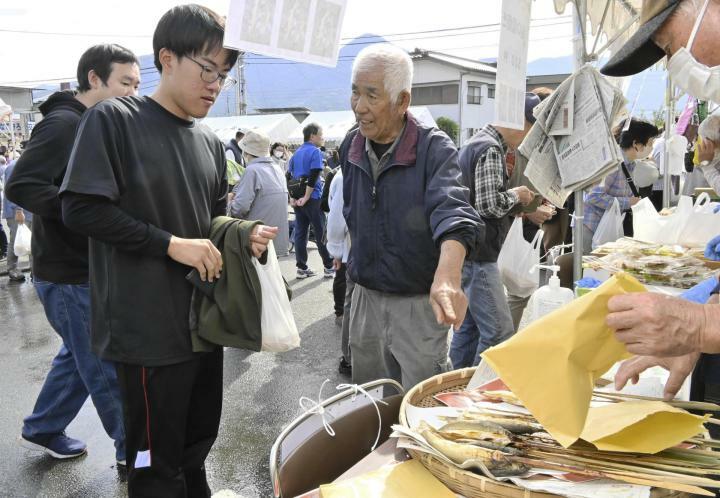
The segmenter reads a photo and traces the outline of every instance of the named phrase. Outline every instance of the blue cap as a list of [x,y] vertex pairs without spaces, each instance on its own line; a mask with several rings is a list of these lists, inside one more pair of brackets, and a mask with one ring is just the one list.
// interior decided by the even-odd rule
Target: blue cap
[[533,114],[534,109],[541,101],[539,96],[531,92],[527,92],[525,95],[525,103],[524,112],[525,118],[529,123],[533,124],[537,121]]

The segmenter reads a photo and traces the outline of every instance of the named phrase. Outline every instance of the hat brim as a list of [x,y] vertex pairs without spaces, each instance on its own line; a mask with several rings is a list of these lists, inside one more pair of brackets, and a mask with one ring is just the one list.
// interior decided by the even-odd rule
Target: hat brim
[[613,56],[599,71],[608,76],[620,77],[637,74],[650,67],[665,56],[665,52],[651,39],[654,34],[670,16],[678,6],[678,2],[670,5],[650,20],[641,26],[636,32]]

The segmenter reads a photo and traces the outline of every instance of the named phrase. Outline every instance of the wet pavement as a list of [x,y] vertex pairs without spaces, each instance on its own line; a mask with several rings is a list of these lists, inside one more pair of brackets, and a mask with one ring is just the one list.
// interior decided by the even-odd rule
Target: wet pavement
[[[337,373],[340,350],[340,328],[335,325],[332,297],[332,280],[319,276],[301,280],[295,280],[294,256],[281,258],[281,268],[294,293],[292,306],[302,341],[300,349],[281,354],[257,353],[227,349],[225,355],[223,415],[218,439],[207,461],[207,469],[212,490],[228,489],[245,498],[270,497],[272,493],[268,471],[269,448],[282,428],[299,413],[298,399],[303,395],[317,400],[319,387],[325,379],[330,379],[323,396],[333,395],[333,386],[349,380]],[[115,466],[113,445],[103,429],[91,402],[87,402],[66,433],[83,440],[88,444],[88,455],[70,461],[57,461],[46,455],[25,450],[16,443],[24,416],[29,414],[52,360],[60,345],[60,341],[48,324],[41,305],[30,283],[8,283],[7,277],[0,278],[0,497],[93,497],[116,498],[128,496]],[[316,250],[310,250],[310,265],[315,271],[323,269]]]

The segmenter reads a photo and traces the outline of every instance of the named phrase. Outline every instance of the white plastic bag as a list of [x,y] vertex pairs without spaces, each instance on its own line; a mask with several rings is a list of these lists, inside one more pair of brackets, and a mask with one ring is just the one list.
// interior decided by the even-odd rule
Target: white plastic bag
[[681,235],[693,213],[692,199],[687,196],[682,196],[673,214],[665,216],[661,216],[648,198],[641,199],[636,205],[632,207],[634,238],[641,241],[660,244],[676,244],[681,243]]
[[592,241],[592,250],[606,243],[613,242],[624,236],[623,226],[624,214],[621,213],[618,200],[614,197],[611,207],[605,211],[594,233]]
[[508,294],[521,297],[529,297],[539,286],[539,269],[537,268],[540,258],[539,248],[543,237],[543,230],[538,230],[532,242],[528,244],[523,235],[522,218],[518,217],[513,222],[498,257],[498,265],[502,281],[507,290]]
[[261,319],[262,339],[262,351],[275,352],[285,352],[300,346],[300,339],[281,272],[272,241],[268,245],[267,254],[267,261],[265,265],[260,264],[256,257],[251,258],[261,284],[262,302]]
[[31,250],[31,239],[32,235],[30,230],[24,223],[18,225],[13,248],[13,251],[16,256],[21,257],[30,254]]
[[686,221],[678,239],[678,243],[687,247],[704,247],[711,239],[720,234],[720,214],[713,213],[709,195],[703,192],[696,201],[691,214]]

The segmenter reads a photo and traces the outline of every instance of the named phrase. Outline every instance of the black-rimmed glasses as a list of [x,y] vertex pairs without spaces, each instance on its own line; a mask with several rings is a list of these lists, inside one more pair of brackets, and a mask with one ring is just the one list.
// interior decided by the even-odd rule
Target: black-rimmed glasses
[[210,84],[220,80],[221,91],[227,89],[233,86],[237,81],[226,73],[223,73],[211,67],[201,63],[191,57],[187,56],[186,57],[201,67],[201,72],[200,76],[203,81]]

